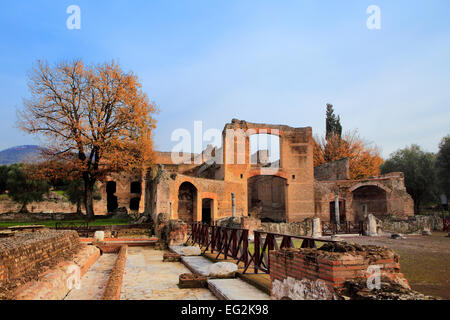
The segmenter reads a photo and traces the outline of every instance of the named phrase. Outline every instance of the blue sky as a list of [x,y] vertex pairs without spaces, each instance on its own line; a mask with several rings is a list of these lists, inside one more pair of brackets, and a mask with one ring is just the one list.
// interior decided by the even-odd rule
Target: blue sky
[[[345,130],[358,129],[362,137],[379,145],[385,157],[397,149],[416,143],[428,151],[436,151],[440,139],[450,133],[450,6],[449,0],[409,1],[354,0],[288,1],[177,0],[153,1],[47,1],[3,0],[0,5],[0,137],[0,149],[22,144],[35,144],[35,140],[15,128],[16,110],[28,94],[26,73],[37,59],[45,59],[51,62],[79,57],[90,63],[102,62],[114,59],[126,70],[133,70],[139,77],[147,94],[157,103],[160,109],[155,139],[158,150],[170,151],[175,142],[171,142],[171,132],[178,128],[193,129],[195,119],[203,121],[203,128],[221,128],[234,117],[248,121],[290,125],[295,127],[312,126],[314,134],[324,134],[325,103],[333,103]],[[66,8],[73,3],[81,8],[81,30],[68,30]],[[381,10],[381,30],[369,30],[366,26],[368,5],[378,5]]]

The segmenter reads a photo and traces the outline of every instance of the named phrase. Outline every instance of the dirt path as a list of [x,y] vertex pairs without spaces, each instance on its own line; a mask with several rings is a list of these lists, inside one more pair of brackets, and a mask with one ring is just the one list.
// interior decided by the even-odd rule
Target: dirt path
[[183,273],[191,273],[182,263],[176,263],[163,262],[163,251],[153,249],[146,247],[129,247],[128,252],[127,260],[120,298],[122,300],[214,300],[216,299],[208,289],[180,289],[178,286],[179,275]]
[[108,280],[109,275],[114,265],[117,255],[115,254],[104,254],[97,259],[97,260],[88,271],[81,279],[81,285],[79,289],[74,289],[70,291],[64,300],[101,300],[106,285]]
[[432,236],[408,236],[404,239],[395,240],[388,237],[365,237],[345,238],[346,241],[369,245],[385,246],[392,249],[400,255],[400,261],[401,271],[408,280],[413,289],[425,294],[440,297],[444,299],[450,299],[450,238],[446,237],[447,233],[439,232],[434,232]]

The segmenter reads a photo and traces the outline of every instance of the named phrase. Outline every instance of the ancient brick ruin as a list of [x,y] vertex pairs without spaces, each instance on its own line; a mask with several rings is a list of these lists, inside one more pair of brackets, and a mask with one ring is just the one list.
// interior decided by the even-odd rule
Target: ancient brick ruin
[[[158,152],[157,165],[143,173],[137,173],[133,175],[117,174],[113,175],[101,186],[102,200],[97,202],[95,207],[97,214],[105,214],[122,207],[129,212],[145,212],[153,217],[154,222],[159,214],[164,213],[172,219],[180,219],[187,223],[198,221],[209,223],[226,217],[239,216],[253,216],[265,222],[287,223],[300,222],[307,218],[318,217],[327,222],[336,220],[336,198],[339,202],[339,222],[362,222],[370,213],[376,216],[393,215],[405,218],[414,214],[413,209],[413,201],[405,190],[403,173],[396,173],[360,180],[349,180],[348,158],[313,168],[313,140],[311,127],[295,128],[283,125],[258,124],[234,119],[223,128],[222,148],[208,146],[201,154],[177,154],[178,161],[174,161],[173,154],[166,152]],[[275,135],[279,138],[280,158],[276,163],[270,163],[267,150],[260,150],[252,155],[250,151],[250,137],[257,134]]]
[[[296,128],[283,125],[259,124],[233,119],[231,123],[226,124],[223,130],[221,148],[209,146],[200,154],[157,152],[157,164],[146,170],[132,174],[119,173],[111,174],[99,187],[103,199],[94,202],[95,214],[104,215],[116,211],[140,214],[144,213],[156,222],[159,214],[166,214],[171,221],[179,219],[187,223],[200,221],[210,223],[226,217],[254,217],[266,223],[298,223],[308,218],[319,217],[324,222],[350,222],[357,223],[365,220],[369,214],[379,217],[390,215],[402,218],[414,215],[412,199],[405,190],[403,173],[396,173],[359,180],[350,180],[348,158],[314,168],[312,127]],[[250,137],[263,134],[279,138],[279,160],[271,162],[268,150],[260,150],[251,154]],[[30,205],[31,212],[37,212],[45,206],[51,209],[47,212],[75,212],[74,206],[66,203],[48,201],[42,204]],[[1,212],[11,211],[13,204],[1,202],[0,207]]]

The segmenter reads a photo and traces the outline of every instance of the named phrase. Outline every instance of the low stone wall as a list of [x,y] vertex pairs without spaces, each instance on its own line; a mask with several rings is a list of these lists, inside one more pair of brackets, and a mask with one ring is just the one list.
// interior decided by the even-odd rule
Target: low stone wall
[[80,218],[74,213],[26,213],[28,214],[22,213],[0,213],[0,221],[7,222],[24,222],[35,221],[58,220],[74,220]]
[[34,232],[16,233],[13,237],[0,239],[0,286],[14,285],[22,283],[34,277],[60,260],[68,258],[78,251],[80,247],[79,237],[76,231],[65,231],[43,230]]
[[[76,212],[76,205],[71,204],[69,201],[57,200],[59,201],[51,201],[35,202],[28,205],[27,208],[30,213],[51,213],[55,212],[62,213],[72,213]],[[0,214],[5,213],[10,213],[17,212],[21,209],[22,205],[18,203],[11,200],[2,200],[0,203]]]
[[11,299],[16,300],[61,300],[65,298],[70,291],[75,288],[80,282],[81,278],[89,269],[93,265],[100,255],[100,251],[97,247],[89,245],[83,245],[80,250],[76,253],[72,259],[66,260],[54,265],[51,269],[47,271],[36,280],[30,281],[13,292]]
[[382,224],[381,229],[382,227],[383,232],[401,233],[406,234],[416,233],[420,233],[424,230],[437,231],[443,231],[443,219],[439,217],[433,216],[425,216],[417,215],[408,218],[407,220],[397,219],[393,217],[387,217],[381,220]]
[[271,296],[276,299],[311,300],[330,300],[339,298],[339,290],[343,288],[346,281],[358,279],[364,279],[368,277],[368,267],[375,265],[380,267],[381,275],[388,278],[404,287],[409,288],[408,282],[400,272],[399,256],[389,249],[372,246],[361,246],[338,243],[336,244],[326,244],[320,249],[286,249],[270,252],[270,275],[272,283]]
[[312,236],[312,219],[308,218],[301,222],[289,223],[261,223],[261,227],[264,232],[293,235],[300,236]]
[[124,272],[127,258],[127,252],[128,246],[126,245],[121,246],[114,266],[111,272],[103,295],[102,300],[119,300],[120,296],[123,277]]

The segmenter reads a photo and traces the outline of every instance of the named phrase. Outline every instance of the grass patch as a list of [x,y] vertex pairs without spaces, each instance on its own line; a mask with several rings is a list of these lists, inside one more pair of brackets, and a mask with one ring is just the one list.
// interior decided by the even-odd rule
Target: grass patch
[[65,199],[69,199],[68,198],[64,190],[53,190],[55,191],[51,191],[65,198]]
[[9,200],[10,198],[8,194],[0,194],[0,201],[3,200]]

